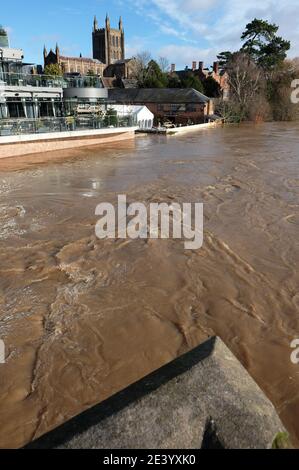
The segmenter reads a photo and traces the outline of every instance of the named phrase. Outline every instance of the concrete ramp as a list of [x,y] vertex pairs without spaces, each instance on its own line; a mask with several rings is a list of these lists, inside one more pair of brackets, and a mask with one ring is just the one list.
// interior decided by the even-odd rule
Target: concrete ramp
[[124,449],[149,448],[155,449],[172,448],[190,449],[211,448],[270,448],[277,433],[285,431],[273,406],[239,362],[219,338],[212,338],[206,342],[107,400],[81,414],[60,427],[27,446],[27,448],[87,448]]

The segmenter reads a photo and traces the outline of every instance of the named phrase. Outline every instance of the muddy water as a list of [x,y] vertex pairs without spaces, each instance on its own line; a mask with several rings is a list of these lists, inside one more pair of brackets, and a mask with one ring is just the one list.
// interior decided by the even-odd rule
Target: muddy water
[[[1,184],[0,217],[0,338],[5,340],[7,359],[0,367],[0,447],[21,446],[83,410],[104,399],[191,348],[212,334],[218,334],[237,356],[273,402],[294,439],[299,438],[299,366],[290,362],[290,341],[299,337],[299,276],[298,271],[299,193],[299,124],[268,124],[256,126],[218,128],[178,137],[153,136],[137,138],[135,143],[117,146],[0,161]],[[94,233],[96,204],[103,201],[116,203],[117,194],[127,194],[128,202],[203,202],[205,222],[204,244],[201,250],[187,251],[181,240],[96,240]]]

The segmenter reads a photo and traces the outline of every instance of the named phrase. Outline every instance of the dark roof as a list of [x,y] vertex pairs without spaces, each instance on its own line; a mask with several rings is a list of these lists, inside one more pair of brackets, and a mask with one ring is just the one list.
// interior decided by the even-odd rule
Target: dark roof
[[139,89],[127,88],[125,89],[112,89],[108,91],[109,99],[122,103],[161,103],[205,103],[210,99],[193,88],[178,89],[180,88],[157,88]]
[[[97,64],[102,64],[102,62],[96,59],[83,57],[67,56],[62,56],[61,54],[60,58],[63,60],[71,60],[76,61],[87,62]],[[54,51],[49,51],[52,52]]]
[[134,88],[134,89],[138,88],[138,83],[136,79],[122,79],[123,88]]
[[113,88],[115,85],[116,81],[115,77],[102,77],[102,81],[104,86],[104,88]]

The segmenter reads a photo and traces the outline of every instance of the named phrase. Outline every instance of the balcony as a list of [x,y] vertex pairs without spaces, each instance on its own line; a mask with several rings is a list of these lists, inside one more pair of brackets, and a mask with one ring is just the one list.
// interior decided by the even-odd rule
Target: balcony
[[0,119],[0,136],[5,136],[22,135],[72,131],[89,130],[95,130],[109,128],[135,127],[137,124],[137,120],[135,115],[120,116],[107,114],[103,116],[72,117],[58,118],[22,119]]
[[87,76],[65,77],[31,74],[25,74],[10,72],[0,72],[0,86],[4,86],[24,87],[28,86],[32,87],[55,88],[96,88],[98,89],[103,88],[102,79],[96,76]]

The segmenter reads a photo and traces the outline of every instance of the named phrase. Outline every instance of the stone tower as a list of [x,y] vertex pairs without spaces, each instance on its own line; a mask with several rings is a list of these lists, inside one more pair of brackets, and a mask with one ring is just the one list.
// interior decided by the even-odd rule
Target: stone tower
[[93,31],[92,35],[93,49],[93,58],[98,60],[105,64],[109,65],[114,63],[119,60],[124,60],[125,56],[124,43],[124,33],[123,26],[121,17],[119,20],[119,25],[118,29],[110,28],[110,19],[106,14],[105,28],[98,28],[98,23],[96,17],[94,17]]

